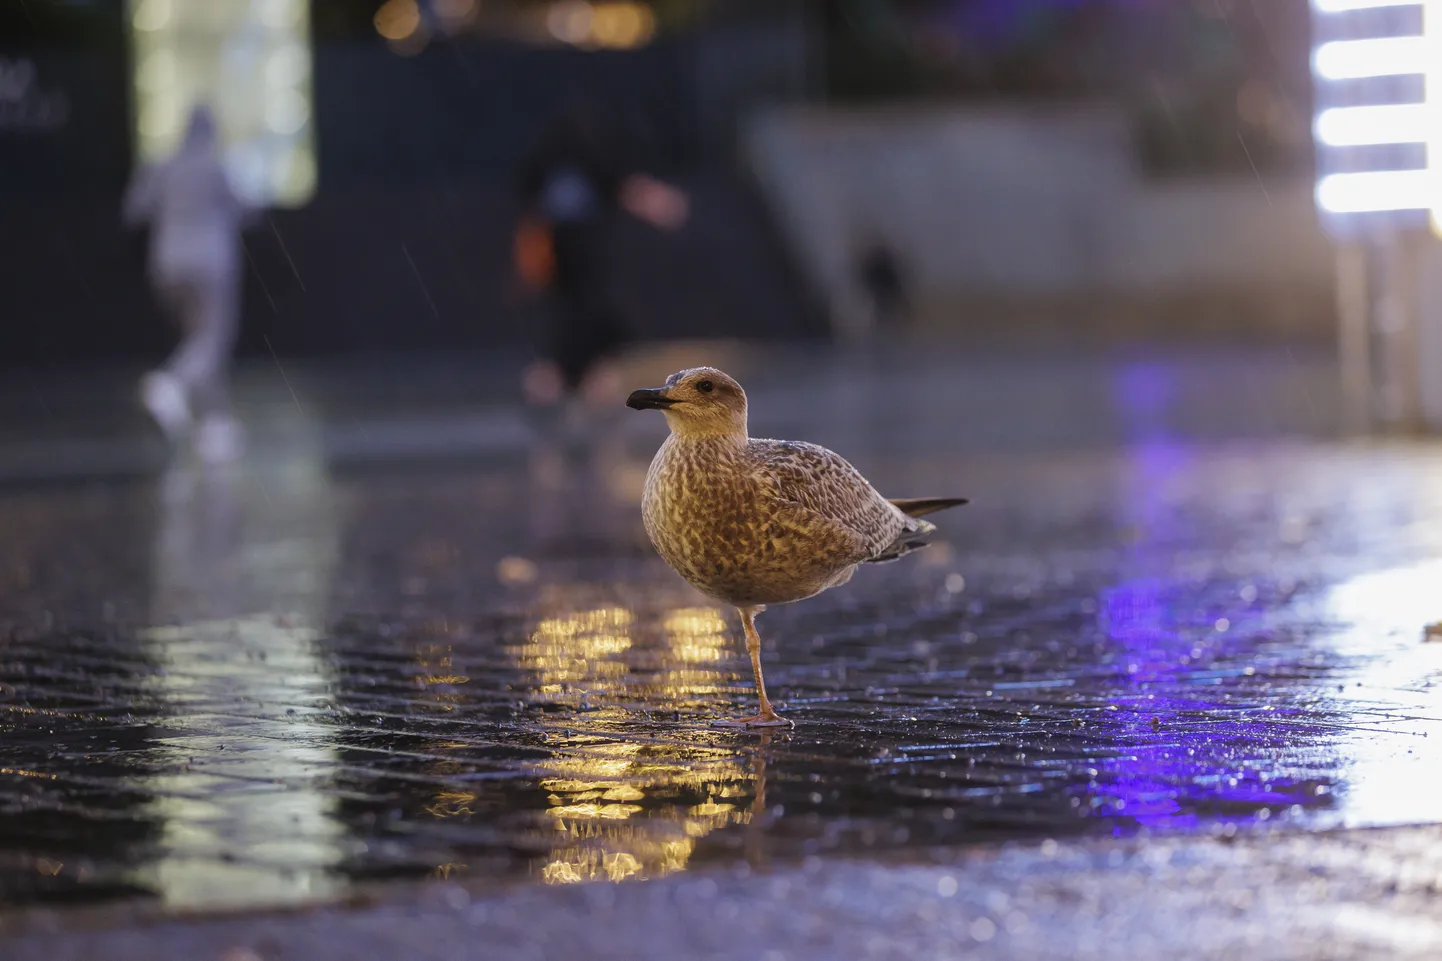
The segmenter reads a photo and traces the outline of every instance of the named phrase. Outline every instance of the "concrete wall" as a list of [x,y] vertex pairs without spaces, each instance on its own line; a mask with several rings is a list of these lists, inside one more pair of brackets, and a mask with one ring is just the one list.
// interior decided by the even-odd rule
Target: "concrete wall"
[[842,330],[866,322],[851,271],[857,245],[877,234],[895,249],[912,281],[924,324],[956,327],[1018,314],[1085,314],[1087,323],[1110,323],[1126,314],[1151,314],[1153,326],[1190,322],[1182,313],[1249,324],[1306,326],[1331,336],[1332,252],[1314,220],[1310,182],[1263,183],[1256,179],[1173,183],[1148,180],[1135,169],[1124,120],[1110,108],[924,109],[846,111],[784,107],[754,116],[745,134],[747,156],[790,246]]

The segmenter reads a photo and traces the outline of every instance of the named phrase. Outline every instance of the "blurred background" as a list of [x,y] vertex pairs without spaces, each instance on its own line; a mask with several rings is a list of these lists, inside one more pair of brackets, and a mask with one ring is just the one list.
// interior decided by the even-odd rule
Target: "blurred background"
[[657,0],[653,3],[507,0],[24,0],[0,11],[0,128],[5,216],[0,228],[0,365],[136,362],[162,354],[171,338],[144,286],[144,242],[117,222],[119,196],[135,164],[173,150],[193,101],[210,98],[220,114],[231,176],[269,215],[248,234],[242,355],[327,357],[369,352],[518,350],[539,306],[516,283],[510,257],[518,164],[550,117],[579,88],[604,97],[650,170],[690,190],[694,217],[677,236],[623,228],[614,260],[633,322],[648,338],[830,338],[866,327],[878,278],[905,287],[905,325],[943,338],[1174,339],[1203,335],[1329,345],[1334,337],[1332,256],[1313,215],[1307,0]]

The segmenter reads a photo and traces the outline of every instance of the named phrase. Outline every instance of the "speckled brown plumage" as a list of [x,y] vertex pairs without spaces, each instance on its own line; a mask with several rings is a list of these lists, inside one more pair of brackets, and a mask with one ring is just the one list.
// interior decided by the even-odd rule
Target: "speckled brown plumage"
[[755,607],[804,599],[848,580],[858,564],[882,557],[905,534],[919,536],[934,528],[926,521],[908,517],[879,494],[847,461],[823,447],[797,442],[707,437],[691,439],[673,432],[659,450],[648,473],[643,502],[645,527],[658,552],[676,571],[705,594],[738,607]]
[[746,428],[746,398],[739,384],[715,368],[696,368],[674,374],[663,388],[633,392],[628,406],[664,409],[672,432],[651,462],[642,499],[646,531],[659,554],[686,580],[707,595],[740,609],[756,671],[762,713],[742,723],[783,723],[766,701],[752,619],[767,605],[804,599],[848,581],[858,564],[893,559],[920,545],[935,526],[913,515],[965,502],[959,499],[900,502],[910,513],[884,498],[850,463],[830,450],[808,443],[749,438]]

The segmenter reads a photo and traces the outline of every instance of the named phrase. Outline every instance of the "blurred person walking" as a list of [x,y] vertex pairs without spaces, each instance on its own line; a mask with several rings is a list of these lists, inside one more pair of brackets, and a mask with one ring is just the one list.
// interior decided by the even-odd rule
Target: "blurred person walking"
[[140,168],[127,190],[122,214],[128,226],[150,228],[148,276],[159,301],[181,329],[181,341],[165,364],[143,377],[140,388],[142,402],[173,444],[189,440],[203,461],[222,462],[236,458],[243,449],[243,434],[233,415],[229,395],[229,366],[239,327],[242,269],[240,232],[254,212],[237,195],[222,166],[216,121],[209,107],[200,104],[192,111],[182,144],[169,159]]
[[689,200],[683,192],[636,169],[627,156],[619,135],[598,105],[578,99],[556,118],[523,163],[518,187],[523,211],[516,235],[516,266],[523,281],[532,288],[550,291],[556,308],[538,360],[525,370],[523,390],[532,404],[550,404],[579,395],[599,403],[614,393],[619,400],[619,381],[608,360],[633,337],[615,296],[605,258],[616,213],[623,211],[662,230],[678,230],[689,217]]
[[892,246],[878,239],[863,246],[857,259],[856,272],[859,285],[865,293],[871,316],[872,331],[888,331],[905,326],[910,317],[910,299],[907,282]]

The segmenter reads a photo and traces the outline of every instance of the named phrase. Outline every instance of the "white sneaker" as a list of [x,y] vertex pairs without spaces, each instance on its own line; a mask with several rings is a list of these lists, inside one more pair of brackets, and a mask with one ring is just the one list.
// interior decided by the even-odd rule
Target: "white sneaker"
[[184,435],[190,429],[192,417],[186,392],[182,384],[174,376],[157,370],[145,376],[141,381],[140,394],[142,403],[172,442]]
[[244,452],[244,433],[239,424],[231,417],[218,416],[207,418],[201,422],[195,441],[196,452],[203,462],[211,464],[227,463],[236,459]]

